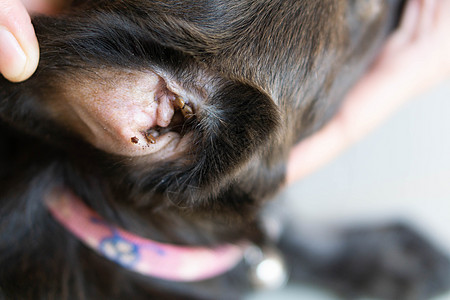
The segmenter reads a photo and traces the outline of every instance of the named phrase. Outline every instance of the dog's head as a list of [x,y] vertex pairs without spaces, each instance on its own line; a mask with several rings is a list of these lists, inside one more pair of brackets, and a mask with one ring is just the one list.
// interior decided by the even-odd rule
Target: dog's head
[[[349,1],[244,1],[240,0],[192,1],[78,0],[66,12],[54,17],[37,16],[33,20],[41,48],[41,59],[36,75],[20,85],[0,80],[0,117],[4,122],[26,134],[44,141],[44,151],[52,151],[47,161],[60,160],[86,178],[101,177],[102,189],[114,200],[139,209],[169,207],[190,211],[247,217],[257,204],[271,195],[281,186],[284,179],[285,160],[292,145],[321,126],[333,113],[346,91],[368,66],[394,22],[396,1],[361,0]],[[30,162],[44,159],[41,152],[28,154]]]

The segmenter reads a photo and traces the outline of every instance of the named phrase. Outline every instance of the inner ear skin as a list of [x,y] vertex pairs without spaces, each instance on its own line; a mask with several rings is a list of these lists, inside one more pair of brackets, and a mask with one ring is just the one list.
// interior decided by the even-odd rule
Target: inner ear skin
[[[168,152],[180,152],[176,148],[181,139],[179,132],[174,131],[178,125],[182,127],[181,113],[174,114],[180,110],[174,101],[181,98],[168,89],[166,81],[151,70],[145,71],[137,71],[120,69],[104,70],[94,70],[85,76],[81,75],[77,77],[77,83],[73,84],[73,79],[65,79],[60,85],[60,89],[51,101],[46,101],[52,111],[54,118],[72,130],[82,138],[101,150],[113,154],[131,157],[138,156],[152,155],[155,159],[161,159],[168,156]],[[171,124],[173,119],[178,119],[176,124]]]

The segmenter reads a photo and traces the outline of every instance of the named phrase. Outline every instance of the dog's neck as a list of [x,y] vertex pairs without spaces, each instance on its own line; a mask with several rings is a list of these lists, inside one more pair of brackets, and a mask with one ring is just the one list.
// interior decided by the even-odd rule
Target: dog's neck
[[226,272],[233,268],[243,258],[244,246],[228,244],[213,248],[180,246],[158,242],[138,236],[110,224],[94,211],[84,204],[82,200],[66,189],[55,189],[46,197],[45,202],[50,212],[57,221],[87,246],[103,256],[129,270],[145,275],[173,281],[196,281],[211,278]]

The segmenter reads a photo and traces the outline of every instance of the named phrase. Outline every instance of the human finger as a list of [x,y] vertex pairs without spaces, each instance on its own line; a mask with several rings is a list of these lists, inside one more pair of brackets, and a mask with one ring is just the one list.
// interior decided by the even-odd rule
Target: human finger
[[39,49],[38,44],[29,14],[21,1],[17,0],[0,0],[0,73],[6,78],[11,81],[16,82],[22,81],[30,77],[37,67],[39,59]]

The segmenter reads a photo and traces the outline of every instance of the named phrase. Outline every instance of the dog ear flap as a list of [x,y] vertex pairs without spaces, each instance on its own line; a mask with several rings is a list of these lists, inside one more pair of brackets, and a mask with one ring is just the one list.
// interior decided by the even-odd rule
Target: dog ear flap
[[162,72],[157,73],[149,69],[144,71],[109,68],[94,68],[88,71],[77,71],[77,77],[64,77],[55,90],[58,95],[47,104],[53,111],[54,118],[65,127],[70,129],[83,139],[99,149],[108,153],[130,157],[150,155],[156,155],[155,158],[162,159],[164,155],[159,155],[164,148],[173,148],[173,144],[182,137],[187,128],[186,122],[195,116],[194,97],[183,88],[176,84],[174,80]]
[[281,116],[277,106],[267,94],[253,87],[243,83],[223,80],[214,87],[215,92],[205,100],[196,112],[196,118],[193,132],[192,145],[186,152],[186,161],[178,160],[159,165],[155,164],[151,170],[146,170],[138,175],[134,174],[132,181],[141,190],[145,190],[150,193],[176,194],[178,205],[183,205],[189,203],[200,203],[218,194],[246,168],[255,156],[263,156],[263,152],[278,142],[279,138],[278,134],[281,123]]
[[269,95],[251,86],[242,83],[228,82],[221,86],[210,100],[211,106],[207,108],[207,117],[200,119],[200,126],[202,134],[201,141],[203,147],[202,161],[197,165],[197,169],[208,168],[208,176],[199,176],[198,186],[208,185],[227,176],[231,181],[235,174],[244,167],[254,155],[261,155],[262,151],[278,141],[277,133],[281,123],[281,117],[278,108]]

